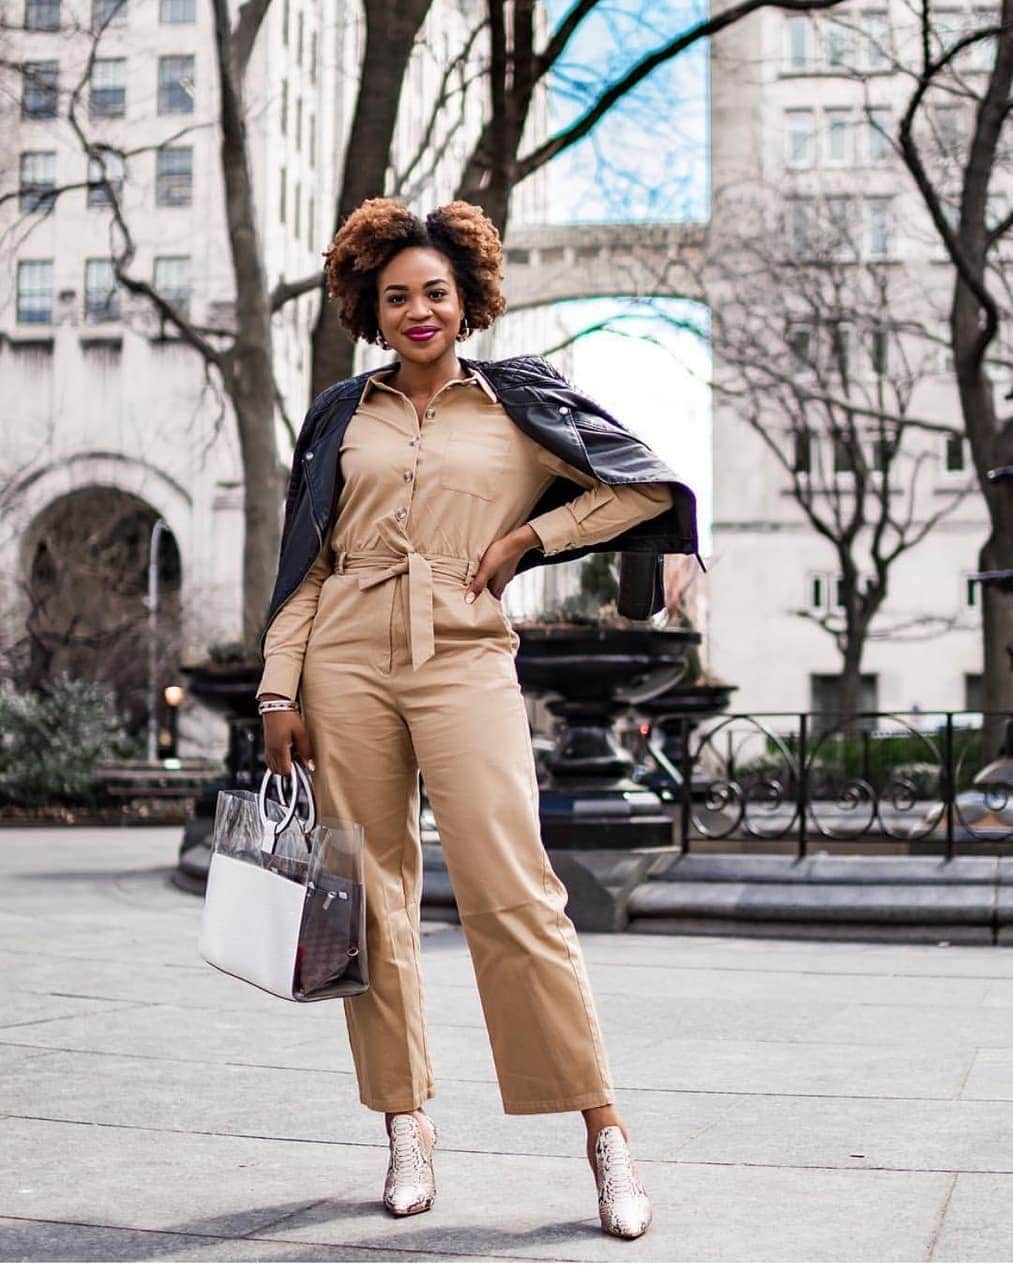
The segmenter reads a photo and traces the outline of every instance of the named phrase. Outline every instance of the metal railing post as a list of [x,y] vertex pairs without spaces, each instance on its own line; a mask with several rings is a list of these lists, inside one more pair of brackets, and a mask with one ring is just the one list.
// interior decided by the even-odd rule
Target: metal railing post
[[680,719],[680,765],[682,778],[681,821],[680,834],[683,854],[688,854],[690,850],[691,807],[693,763],[690,748],[690,731],[689,716],[683,715]]
[[797,755],[798,765],[798,848],[797,859],[802,860],[807,854],[808,773],[807,767],[808,749],[808,715],[803,712],[799,716],[798,751]]
[[953,713],[947,711],[944,740],[944,785],[943,789],[946,811],[946,819],[945,856],[947,861],[952,860],[954,855],[955,833],[955,803],[956,789],[955,785]]

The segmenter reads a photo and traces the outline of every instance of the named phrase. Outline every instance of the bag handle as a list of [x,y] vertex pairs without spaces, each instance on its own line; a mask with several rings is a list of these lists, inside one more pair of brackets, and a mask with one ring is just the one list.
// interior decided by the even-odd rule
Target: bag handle
[[[270,852],[274,853],[279,835],[295,820],[306,836],[316,827],[317,813],[311,780],[308,772],[299,761],[292,759],[291,794],[286,802],[284,791],[284,780],[286,776],[265,770],[258,794],[258,813],[266,835],[270,837]],[[277,798],[285,809],[285,813],[279,822],[268,817],[266,804],[268,785],[273,777],[276,785]],[[296,819],[296,808],[300,790],[305,792],[308,810],[307,819],[303,822]]]

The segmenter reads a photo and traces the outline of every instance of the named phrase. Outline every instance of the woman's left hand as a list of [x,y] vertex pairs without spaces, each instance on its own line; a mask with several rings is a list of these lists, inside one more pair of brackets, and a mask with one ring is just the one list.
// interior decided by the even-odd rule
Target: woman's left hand
[[465,595],[465,601],[471,604],[486,585],[496,598],[500,599],[507,584],[514,575],[520,559],[528,550],[541,544],[537,534],[530,525],[526,524],[496,541],[486,549]]

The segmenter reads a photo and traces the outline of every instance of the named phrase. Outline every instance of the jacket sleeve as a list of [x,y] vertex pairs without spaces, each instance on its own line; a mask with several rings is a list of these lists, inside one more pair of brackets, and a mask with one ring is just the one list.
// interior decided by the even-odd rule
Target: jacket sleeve
[[278,694],[294,700],[298,692],[304,656],[323,583],[332,570],[331,545],[326,543],[301,584],[278,612],[268,628],[264,645],[265,666],[257,691],[257,697],[265,693]]
[[583,487],[586,491],[567,503],[528,520],[540,540],[544,554],[549,555],[606,541],[642,521],[659,515],[673,504],[674,496],[669,485],[661,482],[608,485],[560,459],[542,446],[538,446],[538,460],[550,470]]

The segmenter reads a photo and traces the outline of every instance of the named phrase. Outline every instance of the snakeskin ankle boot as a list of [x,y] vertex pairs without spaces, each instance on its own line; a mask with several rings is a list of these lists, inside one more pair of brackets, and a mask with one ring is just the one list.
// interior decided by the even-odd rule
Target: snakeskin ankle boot
[[611,1235],[628,1239],[639,1237],[648,1229],[652,1215],[651,1206],[640,1179],[626,1140],[619,1126],[612,1125],[601,1128],[596,1134],[594,1146],[600,1219],[603,1231]]
[[389,1134],[390,1158],[383,1194],[384,1205],[395,1216],[404,1216],[419,1213],[429,1209],[434,1202],[436,1193],[432,1156],[436,1141],[436,1128],[427,1114],[426,1119],[433,1133],[432,1145],[427,1153],[419,1122],[412,1114],[404,1113],[392,1115]]

